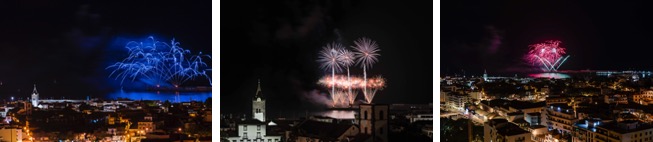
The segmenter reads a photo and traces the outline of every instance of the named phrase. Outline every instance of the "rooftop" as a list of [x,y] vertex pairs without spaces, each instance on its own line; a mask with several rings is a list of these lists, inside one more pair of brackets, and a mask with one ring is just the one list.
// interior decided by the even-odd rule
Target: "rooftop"
[[339,124],[322,122],[307,120],[297,126],[298,130],[298,134],[300,135],[312,137],[325,138],[325,140],[334,140],[341,136],[342,135],[354,125]]
[[614,122],[603,124],[605,125],[600,125],[599,128],[601,128],[617,132],[617,133],[624,134],[650,129],[653,129],[653,125],[641,122],[641,121],[628,120],[626,121],[618,122]]

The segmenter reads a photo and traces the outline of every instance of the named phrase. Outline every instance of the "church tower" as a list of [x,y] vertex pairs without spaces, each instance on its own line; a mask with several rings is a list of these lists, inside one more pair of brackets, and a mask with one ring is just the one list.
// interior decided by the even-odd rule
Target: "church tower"
[[31,98],[31,102],[33,106],[33,107],[37,107],[38,105],[39,97],[39,93],[37,91],[35,83],[34,86],[33,92]]
[[389,127],[388,118],[388,113],[389,107],[388,105],[374,104],[361,104],[359,107],[359,116],[357,116],[359,120],[360,126],[360,133],[365,134],[371,135],[374,142],[388,142],[388,125]]
[[258,81],[258,85],[256,93],[252,103],[253,107],[253,115],[254,119],[256,119],[260,121],[265,122],[265,101],[262,97],[262,95],[260,83],[260,78]]
[[488,75],[486,70],[484,70],[483,79],[483,81],[488,81]]

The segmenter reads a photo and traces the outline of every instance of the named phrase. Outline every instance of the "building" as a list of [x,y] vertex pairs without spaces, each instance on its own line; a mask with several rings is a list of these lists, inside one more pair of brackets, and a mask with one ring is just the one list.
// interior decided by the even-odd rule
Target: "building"
[[277,142],[281,141],[281,136],[274,136],[268,135],[267,123],[259,121],[258,119],[249,119],[239,123],[237,126],[237,136],[229,137],[227,139],[228,142],[239,142],[243,141],[252,142]]
[[465,103],[469,102],[470,98],[469,96],[461,93],[452,92],[448,94],[447,95],[447,99],[446,106],[451,110],[464,111]]
[[257,90],[254,98],[252,102],[253,108],[252,106],[252,111],[253,117],[240,122],[237,125],[237,130],[236,134],[232,135],[228,135],[226,139],[229,142],[277,142],[282,141],[282,137],[280,135],[268,134],[268,124],[265,120],[265,101],[262,97],[261,87],[259,79]]
[[389,107],[388,105],[374,104],[361,104],[359,112],[360,116],[359,116],[360,133],[363,134],[371,135],[373,141],[377,141],[388,142],[388,113]]
[[631,97],[633,97],[633,101],[640,104],[647,105],[651,103],[649,102],[653,102],[653,90],[643,90],[639,94],[635,94]]
[[1,128],[0,131],[0,141],[7,142],[22,142],[23,140],[22,133],[22,129],[18,128],[6,127],[8,128]]
[[259,79],[257,90],[252,104],[253,108],[252,110],[253,112],[254,119],[256,119],[262,122],[265,122],[265,101],[262,97],[260,84],[260,80]]
[[146,115],[143,120],[138,122],[137,125],[139,130],[144,131],[146,133],[148,133],[153,131],[157,128],[156,127],[153,122],[152,116],[150,115]]
[[595,136],[596,128],[600,123],[607,123],[598,118],[590,118],[586,119],[580,120],[578,122],[574,124],[574,128],[572,141],[596,141]]
[[565,104],[556,104],[554,105],[550,105],[546,110],[546,123],[549,128],[557,130],[561,133],[566,134],[571,134],[572,126],[577,120],[577,118],[575,114],[575,110]]
[[493,119],[484,123],[484,141],[487,142],[527,142],[531,141],[531,133],[525,130],[514,124],[509,122],[505,119]]
[[311,120],[307,120],[297,125],[297,136],[294,142],[310,142],[333,141],[345,141],[350,140],[354,137],[358,135],[360,131],[355,125],[347,124],[340,124],[334,123],[322,122]]
[[35,83],[34,86],[33,92],[31,96],[31,100],[33,107],[37,107],[39,103],[39,93],[37,91]]
[[653,125],[639,121],[631,121],[631,120],[619,122],[603,122],[598,120],[588,119],[590,120],[581,121],[574,126],[579,129],[574,133],[573,139],[580,141],[611,141],[632,142],[649,141],[653,141]]
[[534,113],[527,113],[524,118],[531,126],[536,125],[542,125],[542,122],[541,113],[537,112],[532,112]]

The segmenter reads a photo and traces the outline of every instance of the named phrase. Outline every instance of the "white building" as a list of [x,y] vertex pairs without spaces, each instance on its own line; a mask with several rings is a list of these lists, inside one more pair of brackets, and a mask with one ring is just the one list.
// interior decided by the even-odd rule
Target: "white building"
[[578,121],[578,119],[575,114],[575,111],[570,107],[565,104],[560,104],[556,105],[551,105],[547,108],[545,112],[546,114],[546,123],[549,128],[557,130],[561,133],[568,134],[572,133],[572,125]]
[[460,112],[464,111],[465,103],[468,102],[469,102],[470,98],[469,96],[464,94],[458,93],[450,93],[452,94],[447,94],[447,99],[446,106],[451,110],[462,111]]
[[262,97],[262,94],[260,84],[260,80],[259,80],[257,89],[256,94],[252,102],[253,107],[252,110],[253,114],[253,118],[245,120],[237,124],[237,132],[236,136],[227,137],[227,142],[278,142],[282,140],[280,136],[273,136],[267,134],[267,124],[269,124],[265,122],[265,101]]

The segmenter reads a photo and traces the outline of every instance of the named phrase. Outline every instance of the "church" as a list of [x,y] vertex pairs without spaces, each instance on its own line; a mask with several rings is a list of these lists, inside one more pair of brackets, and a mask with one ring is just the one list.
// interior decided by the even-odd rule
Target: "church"
[[265,100],[262,93],[261,88],[260,80],[259,79],[257,90],[255,96],[252,101],[252,117],[244,120],[237,124],[237,136],[232,136],[227,138],[228,142],[277,142],[281,141],[281,136],[274,136],[267,134],[269,124],[275,124],[272,122],[266,120]]

